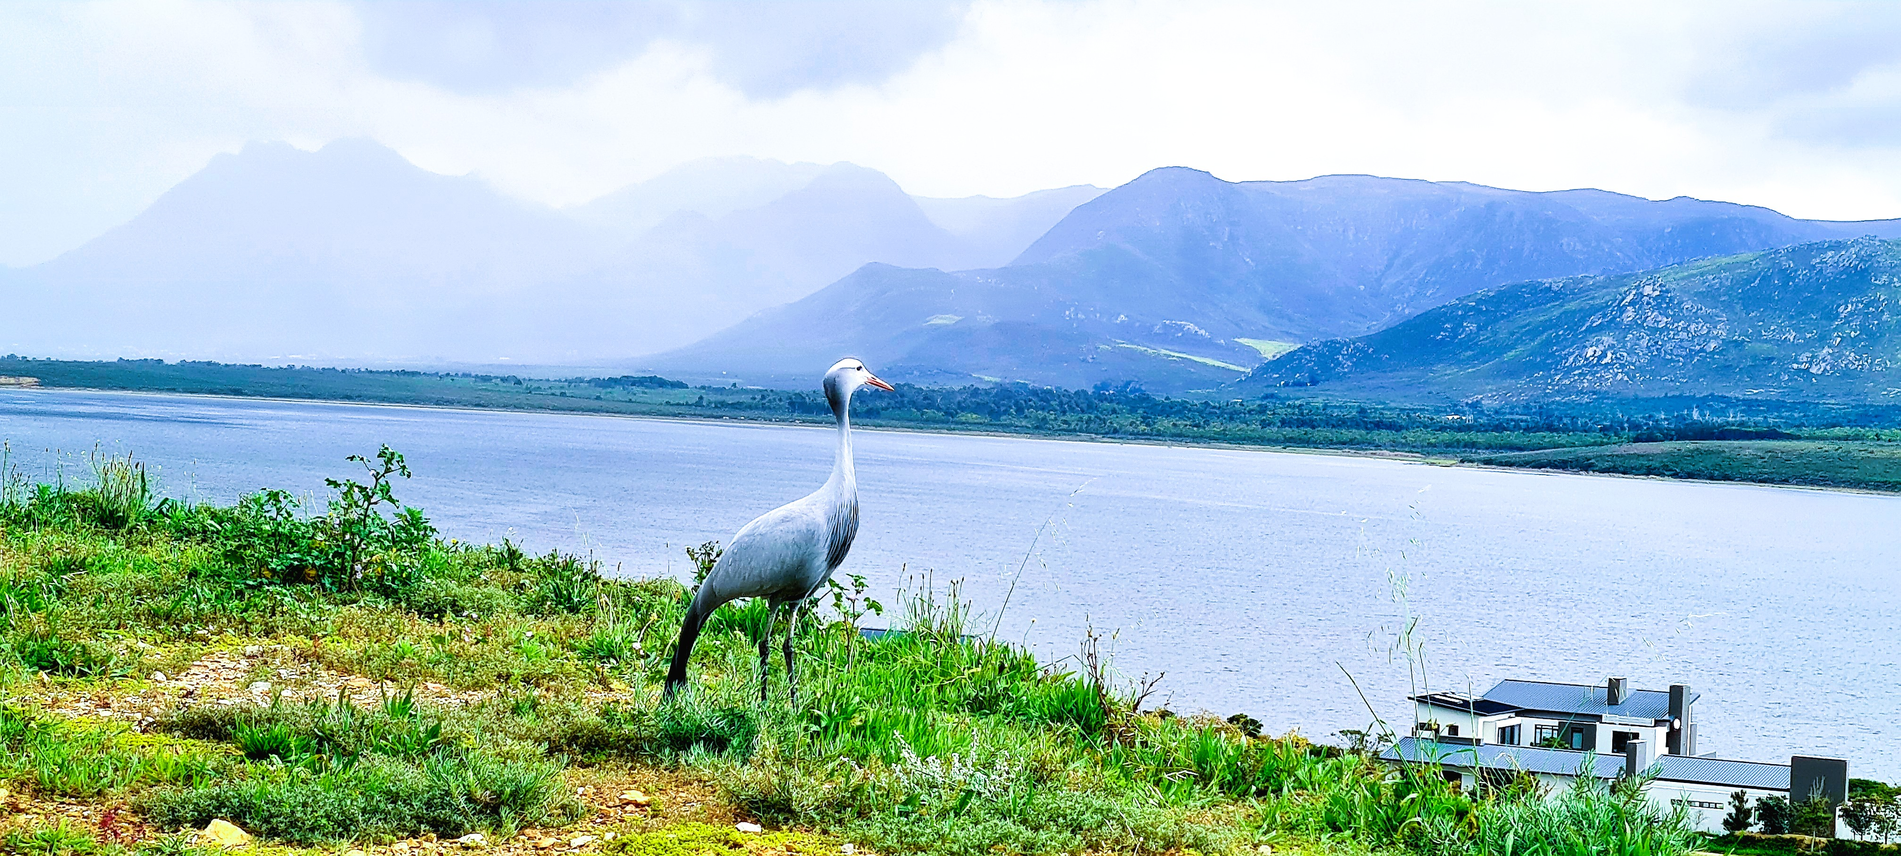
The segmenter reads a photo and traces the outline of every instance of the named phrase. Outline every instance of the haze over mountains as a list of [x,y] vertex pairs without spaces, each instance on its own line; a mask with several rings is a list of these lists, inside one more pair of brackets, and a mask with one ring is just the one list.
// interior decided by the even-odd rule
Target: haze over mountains
[[1155,392],[1210,390],[1239,379],[1258,363],[1305,343],[1372,332],[1481,289],[1533,279],[1642,270],[1692,259],[1865,234],[1901,235],[1901,221],[1854,223],[1796,220],[1767,209],[1683,198],[1653,201],[1595,190],[1531,193],[1472,185],[1356,176],[1329,176],[1294,182],[1227,182],[1195,169],[1156,169],[1077,208],[1006,267],[956,272],[872,265],[795,303],[767,311],[690,347],[642,362],[663,371],[700,372],[715,368],[752,382],[773,383],[810,375],[840,353],[857,353],[894,378],[940,382],[999,378],[1070,387],[1136,382]]
[[[921,200],[941,212],[942,226],[882,173],[843,163],[827,166],[734,158],[695,162],[566,212],[504,198],[477,178],[430,174],[374,141],[342,139],[310,153],[282,144],[252,144],[238,154],[218,156],[131,221],[49,262],[22,270],[0,270],[0,299],[13,309],[0,319],[0,350],[59,356],[380,362],[577,363],[630,357],[683,345],[775,304],[799,298],[871,261],[956,268],[998,263],[1017,254],[1071,208],[1101,191],[1088,187],[1062,188],[1012,200]],[[969,217],[972,209],[994,210],[995,217]]]

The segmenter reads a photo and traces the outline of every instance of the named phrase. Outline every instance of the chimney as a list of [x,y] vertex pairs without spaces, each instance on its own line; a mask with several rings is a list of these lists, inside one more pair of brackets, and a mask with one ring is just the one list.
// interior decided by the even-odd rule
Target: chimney
[[1652,765],[1651,748],[1645,740],[1636,739],[1626,742],[1624,776],[1628,779],[1635,779]]
[[1666,742],[1666,750],[1668,754],[1689,756],[1695,753],[1693,724],[1691,712],[1690,688],[1685,684],[1672,684],[1669,688],[1669,705],[1668,710],[1670,719]]
[[1625,702],[1627,695],[1627,678],[1613,677],[1607,680],[1607,696],[1606,704],[1610,706],[1616,706]]

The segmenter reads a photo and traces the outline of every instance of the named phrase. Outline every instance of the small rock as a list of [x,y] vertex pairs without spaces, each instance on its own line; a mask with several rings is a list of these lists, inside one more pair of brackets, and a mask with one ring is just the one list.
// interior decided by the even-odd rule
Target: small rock
[[250,645],[243,648],[243,655],[247,657],[254,657],[263,654],[263,647],[256,645]]
[[162,683],[168,681],[168,676],[163,671],[155,671],[152,674],[150,679],[154,682]]
[[199,841],[225,848],[242,846],[252,841],[252,836],[234,824],[222,819],[214,819],[199,834]]
[[841,852],[849,856],[856,853],[856,846],[852,843],[848,842],[841,845]]
[[257,681],[249,685],[248,689],[250,693],[259,695],[268,693],[271,688],[271,684],[266,681]]
[[569,841],[569,846],[574,849],[579,849],[593,843],[598,840],[596,836],[583,834],[575,837]]
[[617,833],[613,832],[605,832],[602,840],[610,842],[616,839]]
[[485,836],[481,833],[471,833],[455,839],[455,843],[465,846],[483,846],[487,844]]
[[651,802],[651,798],[643,792],[638,790],[632,790],[620,794],[620,800],[622,804],[641,806],[648,806]]
[[557,839],[551,838],[543,838],[535,843],[536,849],[548,849],[553,847],[558,843]]
[[1264,855],[1273,853],[1273,849],[1271,845],[1264,844],[1257,846],[1257,852]]
[[753,834],[761,833],[764,831],[762,826],[755,823],[743,821],[735,824],[735,827],[739,832]]

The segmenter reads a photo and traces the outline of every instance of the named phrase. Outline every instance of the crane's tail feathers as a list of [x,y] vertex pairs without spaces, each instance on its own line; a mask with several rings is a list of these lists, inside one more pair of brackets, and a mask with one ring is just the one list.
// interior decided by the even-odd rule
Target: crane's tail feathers
[[706,619],[719,604],[708,605],[703,603],[701,598],[696,597],[690,606],[684,619],[668,675],[664,687],[663,698],[672,698],[686,681],[688,665],[693,647]]

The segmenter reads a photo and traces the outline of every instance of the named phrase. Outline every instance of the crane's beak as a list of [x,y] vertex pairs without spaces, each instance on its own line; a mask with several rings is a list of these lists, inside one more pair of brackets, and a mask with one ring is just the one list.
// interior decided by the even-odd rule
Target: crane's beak
[[893,387],[884,381],[875,376],[867,372],[866,384],[867,384],[886,391],[893,391]]

